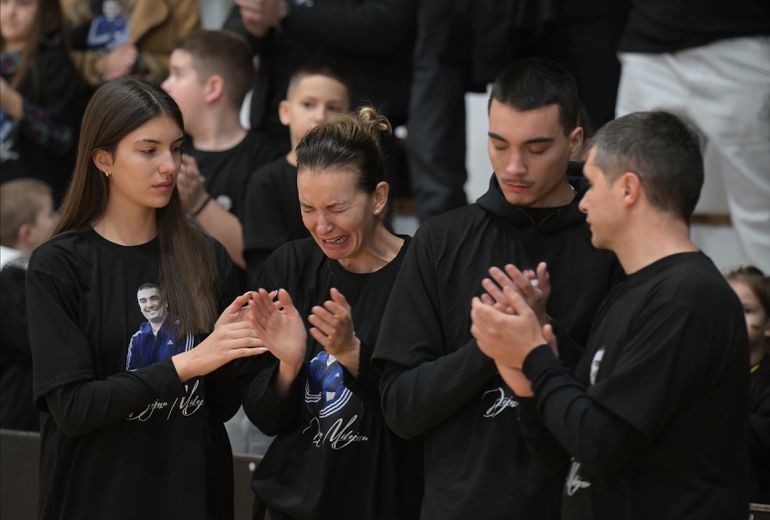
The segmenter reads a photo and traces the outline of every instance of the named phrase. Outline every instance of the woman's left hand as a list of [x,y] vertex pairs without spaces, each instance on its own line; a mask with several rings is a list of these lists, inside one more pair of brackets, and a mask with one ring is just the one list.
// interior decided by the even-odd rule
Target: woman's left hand
[[355,376],[358,376],[360,348],[361,344],[354,331],[351,308],[344,296],[337,289],[331,288],[330,293],[331,299],[324,302],[322,306],[314,306],[308,319],[313,326],[310,330],[311,335],[328,353],[332,355]]

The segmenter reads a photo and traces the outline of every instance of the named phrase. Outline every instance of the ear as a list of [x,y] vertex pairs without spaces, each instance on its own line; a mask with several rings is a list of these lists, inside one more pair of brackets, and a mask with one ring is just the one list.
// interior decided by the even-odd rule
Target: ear
[[278,112],[279,118],[281,123],[285,126],[289,127],[291,120],[291,106],[288,100],[283,100],[279,103]]
[[207,103],[212,103],[223,97],[225,92],[225,80],[219,74],[214,74],[209,76],[205,83],[204,90],[204,98]]
[[375,213],[375,215],[381,215],[385,212],[388,200],[389,192],[389,184],[384,181],[380,181],[377,185],[372,195],[374,206],[373,210]]
[[642,195],[642,189],[640,180],[637,174],[632,172],[624,172],[616,182],[617,188],[622,191],[623,201],[624,205],[628,207],[637,204]]
[[113,165],[114,161],[113,155],[105,150],[98,149],[93,153],[92,158],[95,165],[100,171],[105,172],[109,172]]
[[575,157],[577,158],[581,151],[584,139],[584,131],[582,127],[578,126],[570,133],[568,137],[570,149],[570,158]]
[[31,233],[31,226],[27,223],[23,223],[19,228],[17,235],[17,239],[16,244],[23,244],[27,243],[30,237]]

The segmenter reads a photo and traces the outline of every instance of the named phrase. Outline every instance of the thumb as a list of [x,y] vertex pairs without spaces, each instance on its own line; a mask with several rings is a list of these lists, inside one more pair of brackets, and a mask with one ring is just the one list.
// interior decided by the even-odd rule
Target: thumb
[[543,335],[546,341],[551,348],[554,354],[558,357],[559,355],[557,338],[556,337],[551,324],[547,324],[543,326]]
[[335,288],[331,288],[330,291],[330,296],[333,301],[339,304],[343,305],[347,305],[347,301],[343,294],[338,290]]
[[278,290],[278,300],[282,307],[286,308],[293,306],[293,302],[289,292],[282,288]]

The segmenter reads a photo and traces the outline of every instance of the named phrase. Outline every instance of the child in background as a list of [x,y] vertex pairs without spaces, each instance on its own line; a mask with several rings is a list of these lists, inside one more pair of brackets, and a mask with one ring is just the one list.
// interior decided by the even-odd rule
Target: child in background
[[1,0],[0,5],[0,152],[0,179],[4,182],[17,178],[30,177],[40,179],[50,186],[57,201],[62,197],[72,166],[82,99],[78,76],[62,40],[62,18],[58,0]]
[[47,239],[54,221],[53,201],[50,188],[44,182],[34,179],[16,179],[3,184],[0,188],[0,295],[0,315],[2,319],[0,330],[0,428],[31,431],[39,431],[39,413],[33,404],[32,383],[32,360],[27,331],[25,305],[25,283],[27,262],[32,252]]
[[249,176],[259,167],[281,155],[265,144],[256,133],[245,130],[240,123],[239,112],[244,97],[251,84],[253,67],[250,49],[241,38],[228,32],[196,30],[192,32],[177,44],[170,58],[170,75],[161,85],[176,101],[183,113],[188,140],[178,180],[178,185],[183,206],[205,231],[224,245],[234,263],[245,269],[243,257],[242,200]]
[[750,500],[756,503],[770,504],[770,357],[769,353],[770,341],[770,278],[756,267],[748,266],[730,272],[727,276],[727,280],[740,299],[744,310],[748,332],[750,355],[751,409],[750,424],[751,487]]
[[250,180],[246,194],[243,222],[244,238],[244,253],[250,286],[255,287],[261,265],[274,249],[286,242],[308,236],[302,221],[296,181],[297,172],[295,151],[297,145],[307,132],[322,122],[349,111],[350,92],[347,80],[343,73],[330,63],[318,62],[309,62],[296,69],[290,80],[286,97],[279,105],[279,116],[282,124],[289,127],[292,148],[286,156],[266,165],[255,173]]

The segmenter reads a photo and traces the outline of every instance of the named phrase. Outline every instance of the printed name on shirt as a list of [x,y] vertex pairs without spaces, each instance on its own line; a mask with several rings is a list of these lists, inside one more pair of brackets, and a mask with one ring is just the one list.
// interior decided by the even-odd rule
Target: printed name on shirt
[[309,425],[302,431],[303,435],[315,426],[316,432],[313,438],[313,444],[318,448],[322,448],[326,443],[330,446],[332,450],[340,450],[355,442],[363,442],[368,441],[368,437],[359,433],[353,433],[353,425],[357,421],[359,416],[355,414],[343,425],[343,418],[337,419],[326,432],[322,431],[320,420],[316,417],[312,418]]
[[509,408],[516,408],[519,404],[514,395],[507,395],[503,387],[498,387],[498,388],[487,391],[482,395],[482,402],[487,403],[490,399],[494,399],[492,403],[485,411],[482,416],[486,418],[493,418],[495,417]]
[[591,385],[595,384],[596,380],[601,364],[603,357],[605,353],[605,346],[603,346],[598,349],[593,358],[590,367],[590,372],[589,377]]
[[566,494],[571,497],[579,490],[590,487],[591,483],[585,480],[583,480],[579,474],[581,464],[573,460],[565,485]]
[[166,421],[170,420],[175,411],[186,417],[195,414],[205,403],[205,399],[196,393],[201,380],[196,380],[192,387],[185,383],[185,396],[176,399],[171,403],[157,399],[151,403],[140,413],[132,413],[125,419],[128,421],[136,421],[145,422],[151,418],[157,410],[167,410]]

